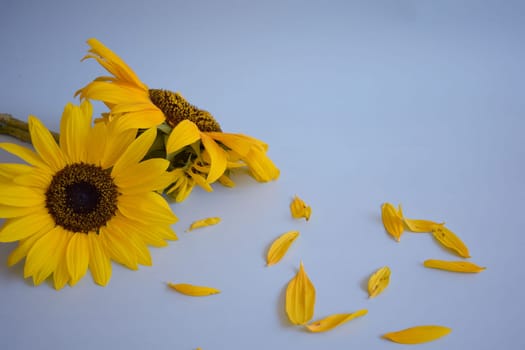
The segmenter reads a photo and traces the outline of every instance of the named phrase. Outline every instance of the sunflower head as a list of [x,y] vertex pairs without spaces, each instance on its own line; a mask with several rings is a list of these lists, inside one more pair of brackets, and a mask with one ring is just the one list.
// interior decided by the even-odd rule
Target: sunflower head
[[181,95],[167,90],[157,89],[149,89],[149,95],[152,103],[160,109],[164,114],[166,118],[166,123],[173,128],[177,126],[182,120],[188,120],[196,124],[200,131],[207,132],[222,132],[221,128],[219,124],[209,112],[198,108],[190,103]]
[[29,117],[29,130],[35,151],[11,143],[0,143],[0,148],[19,157],[29,164],[0,164],[0,218],[6,219],[0,230],[0,242],[20,242],[8,259],[8,264],[13,265],[25,258],[24,277],[32,277],[35,284],[40,284],[52,274],[55,288],[60,289],[67,283],[74,286],[89,269],[96,283],[106,286],[111,276],[110,259],[136,270],[139,265],[152,265],[147,245],[160,246],[166,245],[165,239],[177,239],[170,227],[177,219],[162,196],[157,193],[166,187],[173,181],[166,171],[170,163],[164,159],[153,159],[143,160],[156,137],[156,128],[143,131],[138,137],[136,129],[121,130],[112,123],[96,123],[93,127],[91,105],[85,100],[81,106],[66,105],[60,125],[60,139],[58,145],[49,131],[36,117]]

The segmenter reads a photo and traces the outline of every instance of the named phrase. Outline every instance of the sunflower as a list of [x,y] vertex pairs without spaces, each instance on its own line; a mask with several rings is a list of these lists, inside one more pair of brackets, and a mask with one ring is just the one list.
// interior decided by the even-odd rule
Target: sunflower
[[111,259],[131,269],[137,269],[139,265],[151,265],[151,258],[147,246],[166,246],[166,240],[173,240],[177,238],[170,226],[177,220],[164,198],[155,191],[164,189],[171,179],[165,174],[170,162],[164,159],[142,160],[156,137],[156,128],[145,130],[138,138],[136,129],[121,131],[112,123],[97,123],[92,127],[92,109],[89,102],[85,101],[79,106],[69,104],[65,107],[60,126],[60,143],[56,143],[48,129],[34,116],[29,116],[29,127],[32,143],[36,152],[16,144],[0,143],[0,148],[19,157],[29,164],[0,164],[0,218],[7,218],[0,230],[0,242],[19,242],[8,258],[8,266],[14,265],[25,257],[24,278],[31,277],[36,286],[52,275],[55,289],[61,289],[67,282],[73,287],[89,270],[96,284],[107,285],[111,276]]
[[235,185],[229,176],[230,170],[238,168],[247,168],[250,174],[259,182],[267,182],[279,178],[279,170],[267,155],[268,145],[255,138],[241,134],[223,133],[219,124],[210,113],[191,104],[179,93],[158,89],[149,89],[122,59],[96,39],[88,39],[91,48],[85,58],[93,58],[113,76],[99,77],[78,91],[81,98],[99,100],[106,104],[110,112],[105,118],[116,121],[121,128],[148,128],[156,125],[170,137],[165,137],[164,151],[171,164],[170,169],[183,169],[172,173],[173,182],[168,192],[173,193],[178,200],[184,200],[196,183],[207,190],[211,190],[210,184],[217,181],[227,186]]

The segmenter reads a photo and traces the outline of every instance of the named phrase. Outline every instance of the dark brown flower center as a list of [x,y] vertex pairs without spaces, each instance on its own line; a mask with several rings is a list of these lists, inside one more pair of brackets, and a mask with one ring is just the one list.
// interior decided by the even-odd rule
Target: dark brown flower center
[[209,112],[200,109],[186,101],[181,95],[167,90],[155,89],[149,89],[149,95],[150,99],[154,105],[158,107],[164,114],[166,118],[166,122],[173,128],[183,120],[189,120],[196,124],[199,129],[203,132],[220,132],[222,131],[219,124]]
[[116,214],[119,192],[109,172],[95,165],[80,163],[76,163],[67,166],[55,174],[46,192],[46,207],[56,223],[69,231],[86,233],[91,232],[97,232]]

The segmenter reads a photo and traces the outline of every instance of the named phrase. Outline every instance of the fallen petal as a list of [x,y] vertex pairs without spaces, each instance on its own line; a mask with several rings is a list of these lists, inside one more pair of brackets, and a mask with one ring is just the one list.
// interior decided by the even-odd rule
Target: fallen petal
[[428,268],[432,268],[455,272],[468,273],[478,273],[486,269],[485,267],[481,267],[471,262],[465,261],[448,261],[432,259],[424,261],[424,266]]
[[304,218],[305,218],[307,222],[310,218],[311,214],[311,207],[308,205],[301,199],[297,196],[296,195],[290,205],[290,209],[291,211],[292,217],[297,219]]
[[443,225],[438,224],[432,229],[432,233],[436,240],[444,246],[448,248],[454,252],[458,255],[465,258],[469,258],[470,254],[468,249],[466,245],[462,242],[460,238],[447,228]]
[[434,226],[439,225],[444,225],[428,220],[411,219],[403,218],[403,220],[408,229],[413,232],[432,232]]
[[311,332],[324,332],[332,329],[341,325],[358,317],[365,316],[368,312],[365,308],[357,311],[353,313],[341,314],[337,314],[331,315],[323,319],[316,321],[311,324],[304,326]]
[[180,293],[191,296],[206,296],[220,293],[220,290],[214,288],[202,286],[197,286],[189,284],[178,284],[168,283],[168,286],[173,289],[179,292]]
[[316,294],[314,286],[304,271],[303,263],[301,262],[299,271],[293,279],[288,284],[286,292],[286,302],[285,304],[286,312],[291,323],[297,325],[301,325],[305,324],[312,319],[314,311]]
[[209,217],[211,218],[207,218],[195,221],[191,224],[187,231],[191,231],[195,229],[217,224],[220,223],[221,219],[218,217]]
[[273,265],[279,262],[284,256],[294,241],[299,235],[299,231],[291,231],[282,235],[273,242],[268,251],[267,256],[267,266]]
[[378,295],[384,291],[387,287],[390,280],[391,270],[386,266],[379,269],[370,276],[368,283],[368,289],[369,297],[372,298]]
[[399,241],[404,229],[402,217],[401,205],[398,210],[390,203],[384,203],[382,206],[382,221],[386,231],[397,241]]
[[400,331],[388,333],[384,334],[383,337],[389,340],[397,343],[406,344],[418,344],[433,341],[444,336],[449,334],[452,330],[450,328],[442,326],[430,325],[426,325],[424,326],[418,326],[410,328],[405,329]]

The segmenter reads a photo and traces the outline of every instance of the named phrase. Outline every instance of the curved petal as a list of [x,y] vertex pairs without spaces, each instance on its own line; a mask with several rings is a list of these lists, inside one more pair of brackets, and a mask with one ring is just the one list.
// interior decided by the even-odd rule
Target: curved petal
[[134,72],[120,57],[95,38],[91,38],[86,41],[91,48],[89,51],[92,54],[88,54],[85,58],[95,58],[106,70],[120,79],[131,82],[144,89],[147,90],[147,86],[141,82],[137,75]]
[[226,153],[224,149],[219,146],[213,139],[204,133],[201,133],[201,139],[203,144],[209,154],[211,160],[210,165],[210,170],[207,177],[207,182],[210,183],[214,182],[223,175],[226,169],[227,161]]
[[255,147],[265,150],[268,148],[267,144],[259,140],[252,137],[240,134],[235,134],[215,132],[211,132],[207,134],[215,140],[219,141],[232,150],[242,156],[246,156],[251,149]]
[[53,275],[53,279],[54,289],[58,290],[62,289],[70,279],[70,277],[67,266],[66,256],[67,248],[71,239],[74,234],[66,230],[63,230],[65,237],[63,244],[57,247],[55,253],[58,257],[58,261],[55,269]]
[[39,209],[30,215],[6,220],[3,226],[0,230],[0,242],[14,242],[23,239],[43,230],[51,230],[55,225],[52,219],[45,209]]
[[29,116],[28,121],[32,143],[38,154],[39,154],[43,161],[47,163],[51,169],[55,172],[65,167],[66,161],[62,151],[49,131],[40,121],[40,120],[33,116]]
[[[42,159],[38,154],[27,148],[16,144],[10,143],[0,143],[0,148],[12,154],[17,156],[26,162],[32,165],[42,169],[49,169],[49,167]],[[53,173],[50,169],[48,173]]]
[[119,84],[103,81],[93,81],[80,90],[79,92],[82,99],[92,99],[102,101],[110,105],[124,104],[132,102],[137,103],[146,102],[150,101],[148,91],[129,85]]
[[201,133],[197,126],[192,122],[188,120],[183,120],[172,130],[168,138],[166,145],[166,152],[169,154],[177,151],[188,145],[189,145],[197,141],[201,138]]
[[140,129],[149,128],[155,127],[164,122],[165,118],[164,114],[159,110],[151,109],[140,111],[134,112],[130,112],[120,115],[116,118],[115,122],[119,128],[124,130],[132,128],[136,129]]
[[151,128],[146,131],[133,141],[116,162],[114,166],[112,171],[112,175],[116,178],[128,171],[128,168],[138,163],[142,160],[153,143],[155,139],[157,130],[155,128]]

